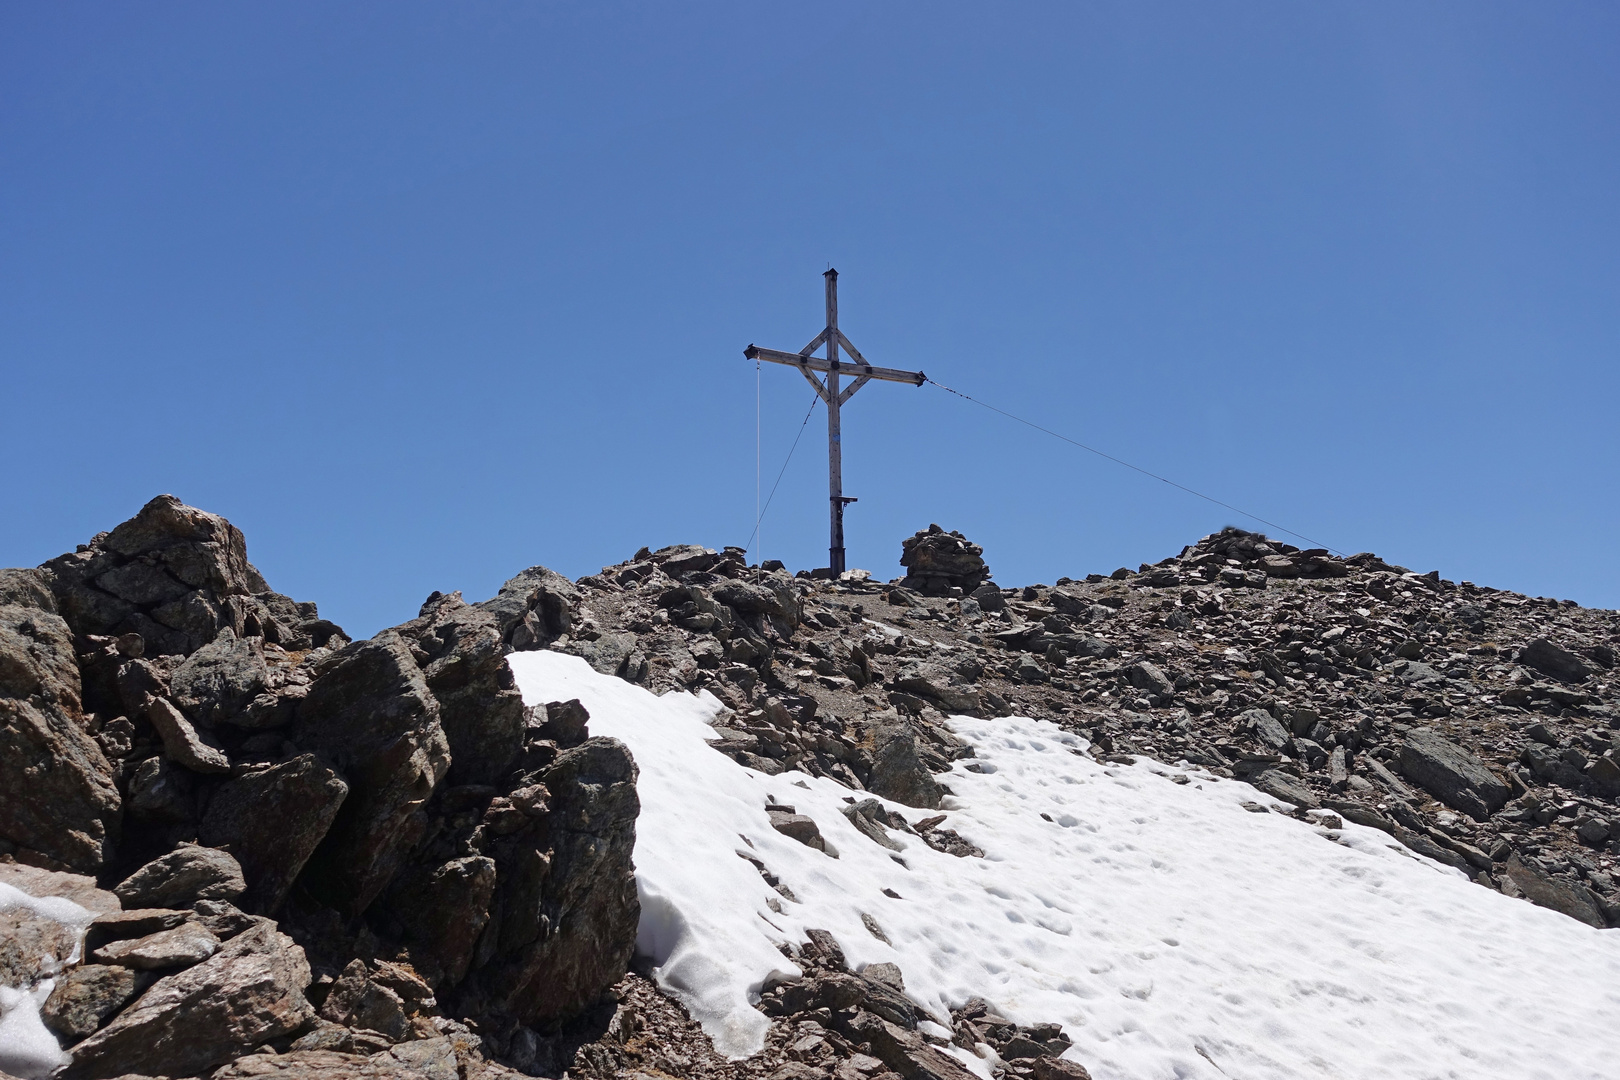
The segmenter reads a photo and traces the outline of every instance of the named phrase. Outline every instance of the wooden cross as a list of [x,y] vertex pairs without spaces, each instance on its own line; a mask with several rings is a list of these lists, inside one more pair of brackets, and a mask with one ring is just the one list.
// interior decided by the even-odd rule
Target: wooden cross
[[[797,367],[827,405],[829,452],[830,532],[829,566],[835,578],[846,570],[843,530],[844,505],[859,500],[843,496],[841,480],[841,407],[860,388],[873,379],[922,385],[928,380],[923,373],[871,366],[837,326],[837,271],[830,269],[825,272],[826,326],[810,343],[796,354],[761,348],[751,344],[743,351],[746,358]],[[841,372],[854,376],[854,381],[840,392],[839,381]],[[811,355],[824,344],[826,348],[826,358]],[[853,362],[839,360],[840,346]],[[825,384],[815,373],[822,372],[826,377]]]

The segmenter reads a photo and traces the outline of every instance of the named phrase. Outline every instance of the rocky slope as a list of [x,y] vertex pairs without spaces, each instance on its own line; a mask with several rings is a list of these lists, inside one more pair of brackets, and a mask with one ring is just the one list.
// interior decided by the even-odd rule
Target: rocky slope
[[[990,1044],[1011,1075],[1080,1076],[1055,1025],[1015,1028],[983,1001],[966,1003],[947,1027],[922,1021],[903,994],[904,972],[848,971],[834,941],[814,938],[795,956],[806,978],[770,989],[760,1007],[776,1019],[764,1053],[743,1063],[720,1060],[678,1008],[629,967],[638,913],[633,878],[636,767],[620,744],[591,738],[577,702],[525,710],[504,657],[513,650],[555,648],[653,691],[708,689],[731,708],[716,749],[761,772],[801,769],[915,808],[938,807],[945,763],[972,755],[943,725],[946,714],[1035,716],[1085,735],[1099,756],[1148,755],[1251,781],[1277,812],[1367,824],[1491,887],[1600,927],[1620,924],[1618,711],[1612,671],[1620,616],[1413,573],[1364,553],[1344,560],[1230,528],[1151,566],[1015,589],[993,585],[980,548],[935,526],[902,545],[903,578],[881,585],[859,570],[831,578],[747,563],[741,549],[648,549],[575,583],[537,566],[479,605],[434,593],[413,621],[354,644],[314,609],[269,591],[230,524],[163,496],[123,526],[36,570],[0,571],[0,829],[5,855],[39,894],[41,872],[74,871],[100,880],[82,963],[59,933],[48,964],[8,971],[13,987],[63,972],[43,1012],[74,1060],[69,1075],[492,1075],[504,1068],[579,1075],[966,1076],[945,1046]],[[857,800],[850,819],[876,835],[902,827],[962,859],[983,854],[929,817],[914,825]],[[804,826],[787,810],[772,818],[788,836]]]
[[0,572],[0,855],[28,873],[16,887],[35,897],[78,874],[92,876],[111,893],[75,886],[98,914],[82,944],[26,905],[7,914],[47,944],[41,965],[16,957],[3,982],[17,988],[62,973],[43,1009],[44,1021],[73,1055],[66,1076],[203,1075],[254,1054],[282,1052],[260,1070],[488,1073],[490,1055],[527,1065],[538,1041],[596,1006],[628,969],[639,911],[633,877],[636,766],[620,743],[591,737],[577,703],[525,710],[503,656],[566,631],[571,584],[539,568],[517,577],[486,605],[434,594],[414,621],[354,643],[310,605],[274,593],[247,560],[244,537],[226,521],[162,496],[128,522],[38,569]]

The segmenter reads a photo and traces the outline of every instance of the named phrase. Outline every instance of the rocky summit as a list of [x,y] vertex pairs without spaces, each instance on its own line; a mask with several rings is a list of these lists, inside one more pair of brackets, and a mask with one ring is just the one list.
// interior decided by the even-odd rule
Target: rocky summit
[[[1453,868],[1483,887],[1600,929],[1620,926],[1620,704],[1614,670],[1620,615],[1414,572],[1365,553],[1342,558],[1229,527],[1153,564],[1014,588],[992,582],[982,548],[934,524],[903,542],[893,582],[749,564],[741,548],[647,548],[578,582],[533,566],[482,603],[434,592],[412,619],[362,642],[270,586],[248,560],[245,537],[225,520],[162,495],[120,526],[35,569],[0,570],[0,891],[1,1069],[25,1077],[423,1077],[446,1080],[542,1075],[966,1080],[965,1050],[994,1076],[1073,1080],[1089,1075],[1060,1024],[1007,1020],[986,985],[930,1018],[906,992],[906,973],[891,963],[851,969],[834,935],[816,930],[781,949],[797,972],[759,988],[769,1032],[759,1053],[734,1061],[720,1054],[637,953],[637,764],[621,741],[592,736],[590,712],[576,700],[525,704],[507,657],[547,649],[654,692],[706,691],[723,704],[710,747],[751,771],[828,778],[850,790],[845,818],[878,845],[898,830],[960,860],[987,852],[944,824],[950,767],[973,756],[946,717],[1025,717],[1057,725],[1103,762],[1158,761],[1253,786],[1253,811],[1377,829],[1414,856]],[[773,803],[771,827],[816,851],[828,846],[813,818]],[[911,821],[884,803],[930,812]]]

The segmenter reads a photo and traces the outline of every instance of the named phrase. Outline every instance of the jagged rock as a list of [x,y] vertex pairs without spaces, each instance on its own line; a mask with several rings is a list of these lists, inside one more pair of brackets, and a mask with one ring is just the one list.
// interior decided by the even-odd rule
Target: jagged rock
[[90,964],[77,967],[61,976],[41,1009],[41,1018],[45,1025],[66,1044],[70,1046],[91,1035],[109,1018],[134,998],[142,984],[142,977],[129,967]]
[[478,941],[489,921],[491,904],[497,879],[497,864],[487,856],[465,856],[432,868],[402,875],[403,879],[391,898],[391,907],[404,927],[417,966],[433,976],[432,982],[454,985],[462,980],[470,967]]
[[531,834],[523,831],[496,845],[498,945],[489,963],[470,978],[472,995],[488,1009],[498,1009],[525,1024],[553,1023],[576,1014],[625,973],[632,953],[640,914],[632,860],[639,801],[634,787],[638,772],[627,748],[615,739],[595,738],[562,753],[540,779],[551,794],[550,813],[545,823],[553,847],[548,867]]
[[[119,833],[121,802],[114,780],[114,770],[97,744],[83,729],[80,677],[68,624],[46,606],[0,605],[0,837],[72,868],[93,871],[101,867]],[[38,599],[39,576],[25,571],[8,571],[15,599]]]
[[302,949],[266,921],[234,938],[210,959],[158,981],[99,1032],[73,1048],[73,1061],[62,1074],[63,1080],[99,1080],[133,1072],[155,1075],[192,1075],[222,1065],[271,1040],[299,1030],[313,1015],[302,991],[312,977]]
[[42,610],[52,614],[59,614],[54,596],[50,590],[48,577],[39,569],[9,568],[0,568],[0,606],[15,606]]
[[1282,750],[1290,744],[1290,734],[1270,713],[1263,709],[1249,709],[1240,714],[1237,718],[1238,723],[1252,726],[1256,738],[1263,744],[1273,750]]
[[372,979],[364,961],[357,959],[350,963],[332,986],[320,1011],[322,1017],[334,1023],[375,1031],[394,1041],[401,1040],[409,1029],[409,1021],[405,1012],[403,999],[394,991]]
[[940,595],[948,587],[958,587],[968,594],[978,589],[989,575],[989,570],[982,557],[983,548],[969,542],[958,531],[947,532],[935,523],[903,542],[900,563],[909,571],[903,585],[933,595]]
[[117,965],[145,971],[188,966],[205,960],[219,950],[219,939],[205,927],[196,922],[187,921],[176,927],[138,938],[113,941],[94,951],[93,957],[98,963]]
[[322,663],[297,714],[295,744],[321,754],[337,768],[351,787],[331,827],[301,875],[315,895],[350,915],[365,910],[388,883],[426,828],[422,808],[450,766],[449,748],[439,720],[439,706],[402,637],[388,630],[372,639],[348,645]]
[[28,907],[19,906],[0,910],[0,985],[8,987],[29,987],[61,970],[77,948],[77,935],[73,929],[56,920],[36,913]]
[[814,819],[807,815],[798,814],[788,809],[768,808],[768,818],[772,828],[779,833],[818,851],[825,851],[826,844]]
[[451,759],[450,780],[458,784],[491,784],[497,782],[522,749],[524,733],[524,706],[507,662],[499,625],[493,613],[463,603],[458,593],[450,596],[433,595],[424,606],[418,619],[397,628],[423,669],[424,678],[441,706],[439,718],[449,745]]
[[160,697],[151,700],[146,709],[146,716],[162,739],[165,753],[173,761],[196,773],[211,774],[229,773],[231,769],[230,761],[223,752],[205,743],[191,723],[168,699]]
[[198,723],[206,725],[222,722],[238,715],[264,690],[269,670],[265,660],[262,637],[239,638],[230,627],[224,627],[214,640],[187,657],[171,675],[170,684],[173,701]]
[[554,741],[559,748],[566,749],[581,744],[588,736],[589,713],[577,698],[564,702],[550,702],[543,707],[535,729],[539,738]]
[[1146,693],[1167,701],[1174,695],[1174,684],[1159,668],[1150,662],[1144,660],[1131,665],[1127,672],[1131,685]]
[[[212,1074],[211,1080],[247,1080],[264,1076],[276,1080],[458,1080],[459,1075],[454,1068],[454,1054],[450,1056],[451,1065],[447,1071],[442,1060],[430,1061],[431,1072],[406,1064],[416,1044],[408,1043],[370,1056],[323,1049],[300,1049],[284,1054],[259,1054],[242,1057]],[[437,1043],[441,1040],[422,1040]]]
[[1408,734],[1400,752],[1401,772],[1444,804],[1482,821],[1506,803],[1511,794],[1509,788],[1479,759],[1430,729],[1420,728]]
[[1036,1059],[1033,1064],[1035,1080],[1091,1080],[1091,1075],[1085,1067],[1077,1062],[1065,1058],[1045,1056]]
[[1319,800],[1303,782],[1296,777],[1277,769],[1266,769],[1251,777],[1249,781],[1255,788],[1273,797],[1306,809],[1313,809],[1319,806]]
[[1593,673],[1593,668],[1581,657],[1541,637],[1530,641],[1521,652],[1519,658],[1521,663],[1562,681],[1572,683],[1582,682]]
[[947,712],[970,715],[980,715],[983,707],[980,695],[955,672],[936,665],[910,665],[897,676],[893,685],[901,691],[927,698]]
[[228,848],[234,853],[247,884],[240,904],[247,910],[268,915],[276,913],[302,869],[328,831],[348,793],[348,786],[334,771],[321,764],[314,755],[304,754],[268,768],[250,771],[223,784],[213,794],[200,826],[199,838],[206,844]]
[[126,908],[182,908],[204,899],[232,900],[244,893],[245,885],[240,865],[229,853],[212,848],[194,845],[185,845],[146,864],[129,876],[113,890]]
[[516,651],[538,649],[572,630],[575,608],[579,598],[578,588],[565,577],[542,566],[534,566],[504,583],[497,596],[474,606],[489,613],[496,621],[502,641]]
[[878,796],[913,807],[932,809],[938,808],[943,793],[919,755],[916,736],[903,722],[877,723],[871,728],[872,764],[866,782],[867,789]]
[[103,913],[94,920],[87,931],[83,946],[84,951],[92,954],[108,943],[138,938],[177,927],[193,918],[194,913],[188,910],[159,908],[134,908]]
[[1539,869],[1521,860],[1515,852],[1507,860],[1503,873],[1515,888],[1518,894],[1538,905],[1561,913],[1600,929],[1607,926],[1607,922],[1589,892],[1580,886],[1558,881]]
[[126,810],[138,821],[162,824],[174,824],[191,820],[193,816],[193,774],[160,755],[142,761],[129,781]]
[[121,819],[121,799],[113,780],[113,768],[94,739],[85,733],[73,717],[55,705],[0,696],[0,837],[63,865],[92,872],[103,866],[118,835]]

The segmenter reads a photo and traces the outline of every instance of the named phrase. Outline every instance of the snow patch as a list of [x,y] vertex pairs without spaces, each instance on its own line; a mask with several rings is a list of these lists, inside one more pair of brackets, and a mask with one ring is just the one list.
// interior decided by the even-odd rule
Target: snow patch
[[[40,1019],[40,1009],[54,988],[54,979],[47,979],[32,987],[0,987],[0,1071],[29,1080],[45,1077],[68,1060],[55,1038]],[[69,959],[70,963],[78,960],[84,932],[95,916],[80,905],[62,897],[35,897],[5,883],[0,883],[0,910],[23,908],[39,916],[59,922],[74,930],[80,944]]]
[[[952,718],[954,730],[975,748],[982,772],[953,767],[945,824],[985,850],[985,859],[957,859],[897,831],[898,854],[859,834],[841,812],[854,793],[831,781],[794,773],[765,777],[708,748],[719,703],[707,693],[656,696],[561,654],[531,651],[508,658],[528,704],[579,697],[591,713],[590,731],[626,742],[641,769],[636,865],[643,912],[638,948],[653,959],[658,984],[682,1001],[724,1054],[744,1056],[760,1049],[768,1023],[752,1006],[767,981],[799,973],[776,947],[820,926],[835,935],[853,968],[886,960],[902,967],[909,996],[938,1019],[972,995],[984,996],[1017,1023],[1060,1022],[1075,1043],[1070,1053],[1100,1080],[1151,1078],[1286,1080],[1345,1077],[1600,1080],[1620,1054],[1620,937],[1478,887],[1446,867],[1412,856],[1383,833],[1350,824],[1333,832],[1274,813],[1252,813],[1241,804],[1275,802],[1249,785],[1195,774],[1183,785],[1163,763],[1101,764],[1083,753],[1083,741],[1041,720]],[[764,811],[769,797],[812,817],[841,857],[834,859],[774,832]],[[739,851],[757,859],[797,897],[783,899]],[[932,813],[887,803],[914,821]],[[869,917],[892,944],[878,940],[864,923]]]

